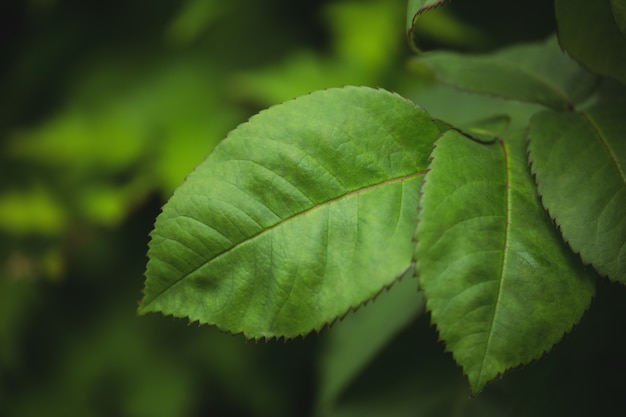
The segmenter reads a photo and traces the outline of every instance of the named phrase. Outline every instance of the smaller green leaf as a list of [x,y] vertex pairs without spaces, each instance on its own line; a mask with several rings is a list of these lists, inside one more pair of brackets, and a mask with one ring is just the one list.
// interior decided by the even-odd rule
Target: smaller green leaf
[[576,59],[593,72],[619,80],[622,84],[626,84],[626,59],[624,59],[626,48],[626,38],[623,31],[625,22],[623,1],[614,1],[612,7],[609,0],[556,0],[555,3],[559,40],[562,46]]
[[540,203],[527,164],[524,135],[521,131],[493,144],[482,144],[471,140],[454,130],[444,134],[436,143],[429,172],[424,180],[417,234],[417,270],[431,316],[447,346],[468,377],[472,390],[477,393],[491,380],[508,369],[538,358],[553,346],[580,318],[590,302],[594,291],[593,271],[584,269],[578,258],[567,248]]
[[431,68],[440,82],[465,90],[510,99],[540,104],[558,110],[571,108],[588,97],[596,85],[596,78],[584,70],[560,50],[555,38],[550,38],[545,43],[517,46],[501,50],[497,53],[486,55],[469,55],[447,52],[437,52],[422,56],[419,60]]
[[529,134],[530,138],[529,150],[532,167],[544,205],[555,219],[564,237],[574,251],[579,252],[584,261],[593,265],[598,272],[626,285],[626,110],[626,100],[608,102],[601,102],[580,114],[545,112],[536,115],[531,121]]
[[406,26],[408,39],[411,47],[418,51],[420,51],[415,39],[414,30],[418,20],[422,14],[430,10],[444,5],[446,0],[408,0],[407,5],[407,17]]
[[[434,118],[445,121],[449,124],[469,134],[471,130],[477,127],[495,134],[495,136],[504,137],[508,132],[527,127],[530,119],[535,113],[544,109],[542,105],[518,101],[508,100],[490,95],[472,93],[441,83],[434,83],[425,86],[413,85],[411,89],[406,88],[408,96],[412,101],[418,103]],[[506,119],[509,119],[508,126],[503,130]]]

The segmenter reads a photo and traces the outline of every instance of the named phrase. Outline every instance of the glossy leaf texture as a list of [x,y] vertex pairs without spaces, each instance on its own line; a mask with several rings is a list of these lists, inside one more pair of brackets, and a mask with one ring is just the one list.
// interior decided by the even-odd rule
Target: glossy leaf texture
[[468,139],[456,131],[446,132],[437,142],[429,172],[422,187],[421,207],[417,232],[417,271],[432,319],[447,347],[468,377],[472,391],[477,393],[491,380],[508,369],[538,358],[555,344],[580,318],[590,303],[594,290],[594,272],[583,268],[580,261],[563,242],[540,203],[527,164],[523,131],[512,134],[506,142],[498,141],[493,144],[483,144]]
[[431,68],[436,78],[441,82],[467,91],[538,104],[557,110],[572,108],[590,95],[596,85],[596,79],[560,50],[556,38],[550,38],[542,44],[533,44],[510,47],[493,54],[477,54],[473,55],[448,52],[435,52],[421,56],[418,61]]
[[149,247],[144,297],[139,308],[140,313],[157,311],[216,326],[231,333],[244,333],[248,338],[294,337],[319,329],[370,299],[405,273],[411,266],[412,242],[419,188],[433,143],[440,134],[442,126],[409,101],[389,92],[368,88],[348,87],[317,92],[268,109],[234,130],[188,178],[166,205],[157,220]]
[[599,103],[580,113],[561,113],[545,112],[538,114],[531,120],[529,149],[532,166],[543,203],[558,224],[563,236],[575,252],[579,252],[584,261],[593,265],[599,273],[626,285],[626,100],[618,100]]
[[419,51],[419,43],[414,31],[415,26],[418,20],[422,15],[424,13],[430,10],[441,6],[445,4],[447,0],[408,0],[407,5],[407,12],[406,14],[407,18],[406,27],[408,40],[410,45],[414,50]]
[[582,0],[555,0],[555,6],[559,38],[561,45],[576,59],[592,71],[602,75],[611,77],[626,85],[626,62],[623,58],[626,50],[626,37],[617,23],[624,25],[623,9],[610,5],[610,0],[598,0],[594,1]]

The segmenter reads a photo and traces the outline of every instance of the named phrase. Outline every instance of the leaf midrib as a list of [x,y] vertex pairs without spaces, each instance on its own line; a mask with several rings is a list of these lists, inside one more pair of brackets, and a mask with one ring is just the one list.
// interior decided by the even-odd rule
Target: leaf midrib
[[586,112],[582,112],[581,114],[591,127],[599,141],[605,149],[614,165],[617,169],[620,175],[625,186],[626,184],[626,173],[623,168],[618,161],[614,151],[602,129],[595,121],[590,114]]
[[[314,211],[342,200],[383,186],[416,178],[425,175],[427,171],[419,171],[410,174],[385,180],[379,183],[374,184],[348,192],[329,200],[313,206],[283,219],[272,225],[257,232],[234,244],[230,247],[218,253],[172,282],[155,295],[150,301],[143,303],[142,307],[145,308],[156,300],[169,290],[189,277],[197,271],[209,263],[235,250],[242,245],[273,230],[290,221],[296,219]],[[185,215],[179,215],[172,218],[179,217],[185,217]]]
[[503,250],[499,280],[498,291],[495,302],[495,306],[488,332],[487,340],[485,346],[477,380],[480,386],[485,367],[491,342],[492,342],[493,330],[496,318],[501,304],[500,299],[503,291],[504,275],[508,257],[508,253],[510,224],[511,200],[511,192],[508,153],[506,147],[503,141],[499,140],[499,144],[502,148],[504,164],[506,192],[505,199],[505,214],[504,219],[505,223],[505,227],[503,243]]

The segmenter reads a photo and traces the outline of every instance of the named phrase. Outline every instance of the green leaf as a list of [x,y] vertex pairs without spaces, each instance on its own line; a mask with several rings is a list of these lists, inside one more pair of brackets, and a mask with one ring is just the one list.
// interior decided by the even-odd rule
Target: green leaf
[[232,132],[188,178],[166,205],[157,220],[149,248],[144,297],[139,308],[140,313],[158,311],[216,325],[222,329],[252,338],[293,337],[317,330],[374,296],[408,270],[412,256],[412,240],[419,189],[432,145],[440,133],[440,124],[433,122],[425,112],[403,98],[385,91],[366,88],[349,87],[317,92],[264,111]]
[[408,0],[407,5],[407,15],[406,27],[408,39],[411,46],[417,51],[419,51],[414,32],[415,26],[422,14],[434,8],[444,5],[446,0]]
[[[424,300],[421,294],[417,292],[417,282],[409,277],[405,277],[387,292],[380,295],[375,301],[365,306],[356,313],[348,316],[340,322],[335,324],[326,334],[326,340],[321,350],[319,368],[319,376],[320,384],[318,402],[318,408],[323,411],[319,415],[328,415],[336,400],[342,392],[359,374],[383,348],[388,342],[402,330],[423,310]],[[412,269],[409,274],[413,274]]]
[[430,67],[440,82],[468,91],[521,101],[540,104],[557,110],[571,108],[589,96],[596,85],[596,78],[584,70],[560,50],[555,38],[550,38],[545,43],[516,46],[504,49],[495,54],[481,55],[470,55],[447,52],[439,52],[421,56],[419,61]]
[[574,251],[579,252],[584,261],[593,265],[597,271],[615,280],[626,284],[626,113],[626,101],[601,103],[581,113],[560,113],[544,112],[537,115],[530,122],[530,158],[543,204],[555,219],[564,237]]
[[488,381],[510,368],[538,358],[562,337],[579,319],[589,304],[594,291],[593,271],[585,271],[579,260],[566,246],[539,202],[526,160],[523,135],[518,131],[505,142],[499,141],[489,145],[471,141],[454,130],[442,135],[433,152],[433,160],[422,188],[421,208],[417,233],[417,270],[431,316],[447,346],[468,377],[472,390],[478,393]]
[[626,49],[626,38],[616,23],[616,17],[619,17],[621,24],[625,24],[623,16],[612,14],[618,9],[614,7],[612,12],[609,0],[598,0],[594,1],[582,0],[555,0],[559,39],[561,44],[572,56],[592,71],[602,75],[611,77],[626,85],[626,61],[624,57]]
[[440,83],[435,83],[427,86],[415,86],[411,88],[405,87],[407,97],[417,103],[434,118],[444,120],[451,125],[461,129],[465,132],[472,132],[477,127],[485,127],[484,123],[490,119],[499,118],[503,121],[505,116],[511,120],[505,129],[504,122],[501,126],[504,130],[497,128],[497,123],[484,130],[502,137],[508,132],[527,127],[530,119],[535,113],[544,109],[541,105],[504,99],[497,97],[471,93]]

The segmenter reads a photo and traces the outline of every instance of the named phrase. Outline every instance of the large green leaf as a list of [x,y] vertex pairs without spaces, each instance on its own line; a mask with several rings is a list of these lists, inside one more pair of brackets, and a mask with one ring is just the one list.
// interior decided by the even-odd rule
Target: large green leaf
[[576,59],[591,70],[599,74],[612,77],[626,85],[626,61],[624,57],[626,49],[626,38],[616,23],[624,24],[624,17],[615,6],[611,7],[610,0],[556,0],[555,4],[559,38],[561,45]]
[[518,131],[505,142],[499,141],[489,145],[472,141],[455,131],[449,131],[437,141],[430,169],[422,188],[421,208],[417,233],[417,270],[432,318],[448,348],[468,376],[472,390],[476,393],[489,381],[509,368],[537,359],[554,344],[578,321],[590,302],[594,289],[593,273],[583,269],[581,263],[563,242],[540,203],[527,165],[523,134]]
[[432,69],[436,78],[441,82],[464,90],[527,102],[540,104],[557,110],[571,108],[589,96],[596,84],[596,79],[560,50],[555,38],[550,38],[545,43],[515,46],[487,55],[470,55],[447,52],[439,52],[421,56],[419,61]]
[[440,133],[440,127],[425,112],[401,97],[382,90],[350,87],[317,92],[264,111],[232,132],[188,178],[166,205],[157,220],[150,244],[144,297],[139,308],[140,313],[157,311],[212,324],[234,333],[242,332],[249,338],[293,337],[317,330],[374,296],[410,268],[412,254],[411,241],[420,186],[432,145]]
[[557,222],[563,235],[574,251],[579,252],[584,261],[590,263],[602,274],[626,284],[626,100],[612,102],[602,102],[582,113],[560,113],[546,112],[538,114],[531,120],[529,149],[532,167],[544,205]]

